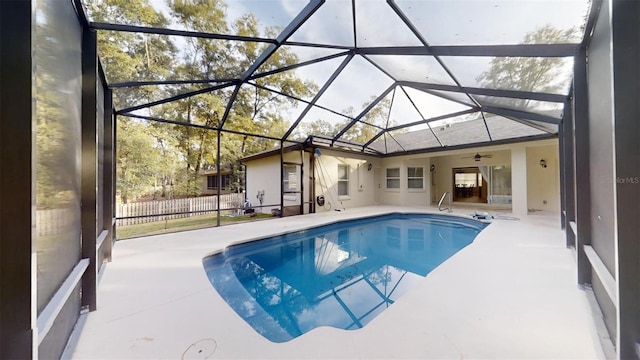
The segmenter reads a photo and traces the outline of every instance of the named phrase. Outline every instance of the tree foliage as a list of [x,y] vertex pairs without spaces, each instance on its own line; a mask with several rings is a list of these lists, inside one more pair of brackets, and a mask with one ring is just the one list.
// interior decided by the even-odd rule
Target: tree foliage
[[153,181],[155,173],[154,164],[158,163],[159,152],[155,151],[157,143],[152,135],[146,131],[146,126],[136,121],[129,121],[125,122],[118,122],[117,130],[119,134],[127,134],[127,136],[118,137],[117,156],[117,165],[116,170],[118,174],[119,188],[121,199],[125,204],[130,200],[146,193],[149,187],[153,185]]
[[[562,85],[567,79],[563,72],[563,59],[554,57],[496,57],[491,60],[489,69],[480,75],[477,80],[483,87],[495,89],[516,89],[521,91],[555,93],[563,93]],[[565,43],[572,39],[575,29],[559,30],[550,25],[546,25],[535,31],[527,34],[523,40],[523,44]],[[498,99],[496,104],[522,109],[526,109],[531,106],[530,100],[522,99]]]
[[[100,58],[106,70],[109,83],[115,83],[128,81],[161,80],[171,78],[176,60],[175,56],[177,49],[173,41],[166,36],[159,35],[109,31],[98,31],[98,49]],[[94,21],[105,22],[113,22],[121,24],[157,27],[167,27],[171,21],[154,8],[148,0],[108,0],[110,1],[87,2],[87,9]],[[114,99],[116,108],[121,108],[144,102],[155,100],[164,94],[153,87],[143,87],[134,89],[123,88],[117,89]]]
[[[361,120],[348,130],[343,137],[345,139],[359,144],[363,144],[369,141],[380,131],[388,127],[388,120],[390,109],[392,104],[390,98],[384,98],[360,119]],[[374,95],[368,102],[363,105],[363,109],[369,106],[376,98]]]
[[[200,190],[201,172],[216,167],[218,152],[218,131],[206,129],[220,127],[234,86],[144,109],[142,113],[195,126],[180,126],[134,120],[119,116],[117,189],[123,200],[129,200],[153,190],[160,196],[183,195],[197,195]],[[199,38],[173,38],[169,36],[121,32],[99,31],[99,52],[109,82],[144,81],[175,79],[224,79],[239,78],[267,48],[267,43],[234,41]],[[157,27],[179,27],[195,31],[258,37],[275,37],[282,29],[262,26],[253,14],[247,13],[235,19],[229,19],[226,2],[220,0],[198,1],[174,0],[165,2],[168,14],[164,14],[149,0],[110,0],[87,3],[87,10],[94,21]],[[269,87],[299,97],[307,96],[317,89],[315,84],[303,81],[293,72],[286,71],[255,79],[256,86],[245,84],[240,88],[223,128],[237,132],[260,134],[276,138],[281,137],[288,128],[290,120],[281,112],[281,108],[295,106],[295,100],[267,91],[260,87]],[[114,100],[117,110],[201,89],[212,84],[182,84],[184,85],[144,86],[114,89]],[[250,136],[221,133],[220,162],[226,167],[238,168],[236,162],[241,156],[272,148],[276,141]],[[261,65],[259,73],[298,63],[296,55],[282,48]]]
[[[37,2],[38,10],[51,15],[38,20],[33,38],[37,49],[34,58],[38,70],[35,77],[36,97],[36,130],[35,134],[36,152],[35,160],[36,172],[36,204],[38,208],[65,208],[78,204],[80,185],[77,180],[80,174],[77,147],[81,140],[79,111],[81,106],[67,94],[77,91],[81,85],[77,77],[80,64],[76,51],[73,47],[60,46],[60,39],[66,36],[77,36],[77,34],[65,32],[59,33],[61,27],[55,23],[60,18],[64,18],[62,14],[52,15],[57,12],[65,13],[65,8],[50,2]],[[15,121],[19,119],[3,119],[3,121]],[[78,59],[75,63],[67,59]]]
[[[386,97],[381,100],[366,113],[343,134],[339,139],[358,144],[364,144],[368,142],[380,132],[387,128],[397,125],[389,119],[390,110],[392,106],[392,102],[390,98]],[[302,140],[309,135],[320,135],[333,138],[344,128],[350,124],[357,115],[352,107],[342,110],[342,114],[350,116],[343,121],[332,123],[321,118],[305,123],[300,124],[296,132],[296,140]],[[378,97],[372,96],[369,100],[362,105],[361,113]]]

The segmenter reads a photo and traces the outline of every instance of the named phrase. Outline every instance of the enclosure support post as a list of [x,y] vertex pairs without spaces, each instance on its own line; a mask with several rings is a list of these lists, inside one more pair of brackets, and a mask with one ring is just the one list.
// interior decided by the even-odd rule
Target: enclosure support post
[[0,359],[29,359],[38,357],[38,344],[36,322],[37,315],[35,286],[36,282],[34,219],[35,199],[35,134],[36,122],[33,107],[33,80],[35,76],[32,65],[32,22],[32,1],[0,1],[0,225],[0,297]]
[[115,204],[113,200],[114,194],[114,189],[113,187],[115,183],[113,178],[114,170],[115,149],[114,134],[114,130],[112,92],[110,89],[105,89],[104,96],[104,148],[103,181],[103,198],[101,199],[104,207],[103,212],[103,227],[108,230],[108,235],[103,244],[104,260],[110,262],[112,259],[112,246],[114,237],[113,214]]
[[[563,157],[564,149],[564,134],[563,127],[565,116],[563,116],[563,121],[559,124],[558,129],[558,155],[559,163],[560,197],[560,221],[561,229],[565,231],[566,225],[566,215],[565,196],[566,192],[565,185],[565,171],[564,167],[565,161]],[[567,109],[566,104],[565,105],[565,109]]]
[[[112,186],[111,199],[113,208],[111,214],[112,218],[110,223],[112,231],[112,243],[117,241],[117,204],[116,200],[117,190],[117,162],[116,158],[117,150],[117,130],[118,116],[115,111],[113,107],[113,101],[111,103],[111,107],[113,115],[112,131],[113,137],[112,141],[113,147],[112,151],[113,161],[111,165],[112,173]],[[112,91],[111,94],[111,101],[112,101]]]
[[585,253],[584,245],[591,245],[591,211],[589,147],[589,112],[587,78],[587,67],[586,50],[582,49],[575,57],[574,64],[574,82],[573,86],[574,94],[573,99],[574,109],[573,120],[574,124],[575,188],[580,190],[580,196],[575,196],[575,215],[577,232],[576,237],[576,247],[578,278],[578,284],[591,284],[591,265]]
[[82,278],[82,305],[88,307],[91,312],[97,309],[97,273],[98,269],[96,245],[97,237],[97,117],[97,91],[96,87],[98,67],[97,56],[97,35],[95,30],[84,28],[82,36],[82,154],[81,216],[82,258],[89,259],[90,263]]
[[617,267],[615,275],[618,295],[617,314],[617,337],[616,348],[620,359],[640,358],[640,264],[638,260],[640,253],[640,242],[638,236],[640,232],[640,206],[638,202],[640,198],[640,146],[638,140],[640,133],[640,105],[638,97],[640,90],[640,25],[637,20],[640,16],[640,3],[636,1],[612,1],[610,6],[613,44],[613,53],[614,119],[615,159],[613,179],[615,185],[616,207],[616,241]]
[[221,165],[220,159],[221,153],[221,133],[219,130],[216,132],[217,136],[217,145],[216,166],[216,170],[218,175],[217,178],[217,196],[216,194],[217,202],[217,208],[216,215],[217,213],[216,222],[216,226],[220,226],[220,201],[221,197],[220,195],[222,182]]
[[562,150],[561,158],[564,177],[562,184],[563,210],[565,230],[566,242],[566,247],[576,247],[574,230],[571,226],[571,222],[575,222],[575,196],[574,157],[574,135],[573,126],[574,122],[573,115],[573,102],[569,101],[565,106],[565,113],[561,124]]

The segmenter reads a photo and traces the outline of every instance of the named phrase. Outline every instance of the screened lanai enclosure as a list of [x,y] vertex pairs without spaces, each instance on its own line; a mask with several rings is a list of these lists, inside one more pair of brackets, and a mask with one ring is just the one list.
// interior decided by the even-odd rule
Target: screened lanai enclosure
[[[228,149],[245,154],[273,147],[283,142],[302,143],[309,138],[358,151],[382,155],[398,152],[503,141],[523,137],[555,137],[569,97],[573,71],[573,58],[584,42],[590,7],[590,1],[530,2],[501,1],[493,2],[459,1],[298,1],[282,2],[228,1],[192,2],[188,1],[150,2],[145,11],[154,17],[126,16],[125,6],[103,0],[84,3],[90,25],[98,34],[98,47],[109,87],[113,90],[117,116],[221,132]],[[472,135],[460,142],[437,134],[440,127],[466,122],[465,131]],[[420,143],[407,142],[405,134],[420,131]]]
[[[242,158],[271,149],[290,149],[295,143],[308,150],[322,146],[383,157],[410,153],[557,138],[559,124],[569,101],[573,70],[573,58],[585,41],[591,7],[590,1],[530,2],[499,1],[494,3],[426,1],[294,1],[279,2],[235,1],[160,1],[124,3],[105,1],[82,2],[89,26],[97,32],[97,47],[108,87],[112,91],[119,139],[117,195],[122,204],[117,207],[118,226],[175,217],[210,214],[213,209],[218,216],[213,225],[221,225],[220,217],[239,212],[247,199],[259,203],[255,196],[241,195],[246,188]],[[237,196],[212,197],[208,200],[150,205],[157,210],[143,213],[135,209],[145,205],[125,204],[136,198],[170,199],[202,194],[201,189],[213,195],[236,192]],[[120,234],[126,238],[130,231],[124,228]]]
[[[640,281],[638,233],[638,123],[640,4],[625,0],[484,0],[370,0],[245,0],[39,0],[31,1],[0,1],[0,66],[2,246],[2,358],[60,358],[81,312],[97,310],[98,274],[111,257],[117,227],[139,218],[168,223],[174,218],[206,214],[210,226],[221,225],[228,214],[244,210],[244,158],[272,150],[324,148],[381,158],[552,139],[558,142],[561,223],[566,232],[567,246],[575,249],[579,284],[592,289],[618,359],[640,357]],[[181,201],[210,193],[210,203],[189,203],[181,207],[153,208],[149,214],[125,213],[118,207],[141,200]]]

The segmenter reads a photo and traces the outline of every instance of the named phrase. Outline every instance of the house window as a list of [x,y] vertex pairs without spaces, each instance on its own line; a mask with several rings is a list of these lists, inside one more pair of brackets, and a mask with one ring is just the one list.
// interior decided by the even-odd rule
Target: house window
[[349,196],[349,179],[350,165],[338,165],[338,196]]
[[408,167],[407,170],[408,189],[423,189],[424,185],[423,186],[424,180],[424,174],[423,167]]
[[293,165],[283,165],[283,187],[284,191],[283,198],[285,200],[297,200],[297,196],[295,192],[299,191],[298,184],[297,166]]
[[400,187],[400,168],[387,168],[386,171],[386,188],[389,189],[399,189]]
[[285,192],[296,191],[298,190],[297,169],[295,165],[283,165],[283,183]]
[[[218,175],[208,175],[207,178],[207,189],[210,190],[217,190],[218,182]],[[231,184],[230,175],[228,174],[226,175],[222,175],[222,190],[226,190],[229,185]]]

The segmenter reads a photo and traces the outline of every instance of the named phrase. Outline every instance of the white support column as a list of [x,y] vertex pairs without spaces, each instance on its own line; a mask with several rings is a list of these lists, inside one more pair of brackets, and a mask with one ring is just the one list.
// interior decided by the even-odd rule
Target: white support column
[[512,202],[512,212],[518,216],[525,216],[528,214],[527,193],[527,177],[526,148],[523,146],[513,148],[511,152]]

